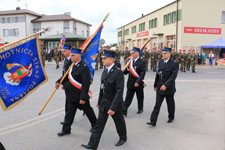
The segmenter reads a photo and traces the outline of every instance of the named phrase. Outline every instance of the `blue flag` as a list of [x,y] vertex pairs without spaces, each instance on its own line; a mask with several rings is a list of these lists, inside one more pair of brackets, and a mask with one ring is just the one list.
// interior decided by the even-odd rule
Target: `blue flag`
[[39,48],[39,41],[38,37],[34,37],[22,44],[6,49],[1,49],[0,54],[0,92],[0,103],[3,109],[4,110],[8,110],[12,108],[23,100],[27,96],[36,89],[42,84],[48,80],[44,69],[43,68],[40,58],[41,58]]
[[[94,76],[95,66],[97,59],[99,47],[99,44],[101,33],[103,26],[101,26],[97,32],[93,37],[89,37],[92,38],[88,45],[84,50],[82,56],[82,60],[89,68],[91,75],[91,81],[93,81]],[[81,49],[83,46],[82,44]],[[89,40],[88,38],[87,42]],[[85,41],[84,45],[86,43]]]
[[144,49],[148,43],[148,41],[147,41],[140,50],[140,57],[141,57]]

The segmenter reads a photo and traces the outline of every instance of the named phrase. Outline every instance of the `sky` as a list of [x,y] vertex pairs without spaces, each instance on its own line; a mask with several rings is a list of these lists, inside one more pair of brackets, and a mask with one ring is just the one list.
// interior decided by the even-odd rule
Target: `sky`
[[72,17],[86,22],[92,25],[91,30],[91,34],[95,31],[107,13],[111,13],[104,24],[104,28],[102,32],[101,38],[105,40],[107,44],[117,43],[117,28],[118,28],[142,16],[143,13],[145,15],[168,4],[176,0],[110,0],[112,1],[104,0],[0,0],[0,10],[14,10],[18,5],[22,9],[28,9],[37,13],[42,14],[51,15],[58,14],[62,14],[65,12],[71,12]]

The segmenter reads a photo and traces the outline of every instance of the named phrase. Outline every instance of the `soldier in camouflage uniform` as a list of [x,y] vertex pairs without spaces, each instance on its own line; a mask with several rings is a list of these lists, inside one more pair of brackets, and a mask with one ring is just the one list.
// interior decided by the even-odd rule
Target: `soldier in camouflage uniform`
[[155,72],[157,67],[157,66],[158,52],[157,54],[156,50],[154,50],[153,53],[153,58],[154,56],[153,61],[153,72]]
[[125,64],[129,56],[131,55],[129,49],[128,51],[128,47],[127,46],[125,50],[122,54],[122,55],[124,59],[124,65],[127,65]]
[[121,53],[121,52],[117,46],[116,48],[116,61],[120,63]]
[[186,70],[189,71],[190,71],[191,57],[191,50],[188,50],[188,54],[186,54],[186,59],[187,57],[186,64]]
[[149,56],[150,54],[150,67],[152,71],[153,68],[153,63],[152,59],[153,55],[153,51],[154,50],[150,51]]
[[43,66],[44,68],[45,66],[46,53],[45,49],[41,49],[41,58]]
[[191,63],[192,73],[196,73],[195,70],[196,63],[197,57],[196,53],[195,55],[195,50],[193,50],[191,56]]
[[178,55],[175,50],[175,48],[173,48],[172,51],[171,57],[174,61],[178,62]]
[[179,53],[177,55],[179,65],[180,71],[181,69],[181,60],[182,50],[179,50]]
[[148,48],[145,48],[143,54],[142,52],[142,57],[145,61],[146,65],[146,71],[148,71],[148,67],[150,56],[150,54],[148,50],[146,49]]
[[56,69],[60,68],[59,67],[59,61],[61,56],[59,51],[57,47],[56,47],[54,51],[54,58],[56,62]]
[[186,55],[186,50],[183,50],[183,54],[181,54],[181,59],[180,57],[181,61],[181,71],[183,72],[187,72],[185,70],[186,66],[185,68],[186,64],[186,58],[187,60]]
[[158,50],[157,57],[157,63],[161,60],[162,56],[162,50],[160,50],[162,49]]

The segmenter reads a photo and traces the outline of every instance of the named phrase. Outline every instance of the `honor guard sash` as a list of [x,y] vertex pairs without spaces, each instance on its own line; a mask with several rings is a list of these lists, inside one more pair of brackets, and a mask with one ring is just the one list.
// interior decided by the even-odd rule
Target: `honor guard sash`
[[[82,84],[75,80],[72,75],[71,73],[72,71],[72,67],[69,72],[69,73],[68,77],[71,84],[75,87],[80,90],[82,90]],[[89,90],[88,93],[91,99],[92,95],[91,90]]]
[[[133,59],[131,59],[130,62],[129,68],[132,75],[137,79],[139,78],[139,76],[135,69],[134,70],[133,63]],[[142,81],[144,84],[144,86],[147,86],[147,84],[143,79]]]

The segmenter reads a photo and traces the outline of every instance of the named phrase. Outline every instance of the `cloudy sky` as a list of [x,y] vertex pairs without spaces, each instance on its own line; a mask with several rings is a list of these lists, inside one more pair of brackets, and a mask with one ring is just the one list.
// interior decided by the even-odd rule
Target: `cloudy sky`
[[65,12],[71,12],[71,16],[78,19],[92,24],[91,33],[93,33],[101,22],[104,17],[107,13],[110,13],[110,16],[104,24],[104,28],[102,32],[102,38],[106,40],[106,44],[115,43],[117,42],[117,28],[122,26],[140,17],[141,17],[142,13],[145,15],[176,0],[109,0],[51,0],[18,0],[2,0],[0,2],[0,10],[11,10],[15,9],[19,5],[23,9],[27,8],[32,11],[36,12],[40,14],[52,15],[57,14],[62,14]]

